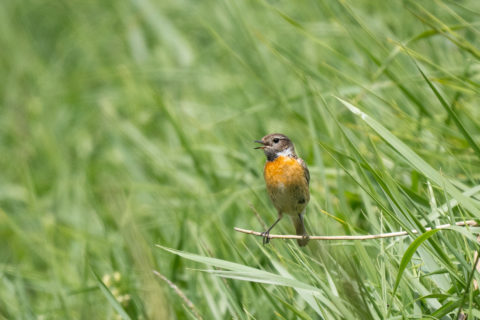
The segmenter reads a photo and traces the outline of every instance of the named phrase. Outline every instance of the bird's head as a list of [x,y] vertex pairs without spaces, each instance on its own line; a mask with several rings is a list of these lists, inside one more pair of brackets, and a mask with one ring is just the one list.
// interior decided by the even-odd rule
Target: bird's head
[[268,160],[273,160],[280,155],[289,156],[295,155],[295,151],[294,146],[291,140],[286,136],[282,134],[278,133],[274,133],[265,136],[260,140],[255,140],[254,142],[262,144],[262,145],[254,149],[263,149],[264,152]]

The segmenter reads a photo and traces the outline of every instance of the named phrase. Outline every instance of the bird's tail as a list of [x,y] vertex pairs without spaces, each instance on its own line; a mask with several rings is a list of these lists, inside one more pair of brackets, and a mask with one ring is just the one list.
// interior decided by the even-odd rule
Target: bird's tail
[[298,235],[304,236],[305,237],[301,239],[297,239],[297,241],[298,245],[302,247],[307,245],[308,241],[309,241],[309,237],[307,233],[305,228],[303,214],[305,213],[301,213],[296,216],[291,216],[292,221],[295,227],[296,233]]

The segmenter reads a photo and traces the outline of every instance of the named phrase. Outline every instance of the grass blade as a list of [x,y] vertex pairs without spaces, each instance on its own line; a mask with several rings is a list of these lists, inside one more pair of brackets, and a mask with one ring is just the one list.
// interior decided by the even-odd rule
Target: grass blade
[[116,299],[112,293],[108,288],[103,282],[96,272],[92,270],[92,272],[97,282],[98,287],[107,299],[109,303],[117,312],[122,319],[126,320],[130,320],[131,318]]
[[[291,287],[304,293],[308,292],[314,295],[321,303],[332,311],[338,314],[342,314],[329,299],[317,288],[297,280],[297,279],[285,277],[280,275],[228,261],[185,252],[157,245],[157,247],[190,260],[219,268],[227,269],[229,270],[202,270],[204,271],[221,277],[246,281],[276,285],[281,286]],[[306,301],[307,303],[311,303],[311,301]],[[302,299],[305,296],[301,295]]]
[[446,191],[463,206],[476,216],[480,218],[480,212],[478,208],[478,204],[464,195],[456,188],[447,179],[413,151],[408,146],[395,136],[382,125],[374,119],[359,109],[343,99],[337,97],[337,99],[353,113],[358,116],[378,134],[383,139],[414,168],[439,186],[445,186]]
[[415,65],[421,74],[423,78],[434,93],[437,98],[442,106],[448,113],[455,123],[457,127],[465,138],[474,151],[480,156],[480,147],[476,143],[470,134],[462,123],[458,117],[456,113],[451,107],[445,100],[437,89],[427,77],[418,64],[414,61]]
[[398,288],[400,281],[405,270],[413,255],[421,244],[426,240],[432,236],[440,230],[434,229],[426,232],[421,235],[412,242],[405,252],[400,263],[399,271],[396,278],[392,296],[392,298],[394,297]]

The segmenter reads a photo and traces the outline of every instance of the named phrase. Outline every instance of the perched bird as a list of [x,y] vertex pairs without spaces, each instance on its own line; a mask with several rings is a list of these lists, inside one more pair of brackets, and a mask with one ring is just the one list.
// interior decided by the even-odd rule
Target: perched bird
[[278,217],[271,227],[266,230],[263,234],[263,244],[268,243],[270,239],[268,237],[271,230],[282,218],[284,213],[290,216],[295,227],[297,235],[302,235],[303,239],[297,239],[299,246],[304,246],[308,243],[309,237],[305,230],[304,219],[305,210],[310,198],[309,186],[310,175],[306,163],[296,155],[293,143],[287,136],[277,133],[264,136],[261,140],[253,141],[263,145],[254,149],[263,149],[267,159],[264,169],[264,177],[266,184],[267,191],[272,202],[278,212]]

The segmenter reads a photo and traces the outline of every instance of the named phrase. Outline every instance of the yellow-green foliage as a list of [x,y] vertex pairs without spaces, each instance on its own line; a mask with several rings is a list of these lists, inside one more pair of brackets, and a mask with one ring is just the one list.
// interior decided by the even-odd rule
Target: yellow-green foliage
[[[480,157],[480,33],[478,0],[454,1],[372,1],[368,0],[234,1],[77,0],[69,1],[1,0],[0,13],[0,318],[13,319],[272,319],[323,319],[453,318],[462,310],[472,319],[480,317],[480,299],[473,286],[479,275],[473,273],[475,243],[470,236],[474,231],[449,230],[403,238],[357,242],[311,242],[307,248],[299,249],[294,241],[275,240],[263,248],[260,238],[233,232],[233,226],[263,231],[262,223],[271,224],[277,215],[266,194],[262,177],[264,157],[252,141],[272,132],[283,132],[295,142],[298,154],[310,165],[312,198],[305,219],[311,235],[372,234],[480,218],[479,189]],[[293,233],[290,223],[283,220],[273,233]]]

